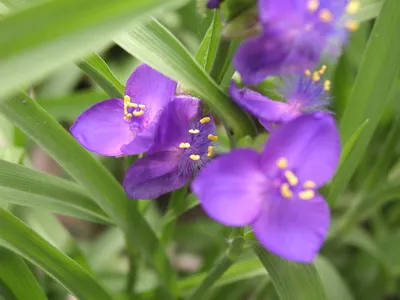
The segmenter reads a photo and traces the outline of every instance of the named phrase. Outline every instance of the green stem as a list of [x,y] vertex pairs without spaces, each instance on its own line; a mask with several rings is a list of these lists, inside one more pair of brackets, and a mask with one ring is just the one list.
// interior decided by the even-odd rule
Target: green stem
[[138,255],[129,254],[129,271],[127,279],[126,288],[126,292],[129,298],[132,294],[134,292],[134,288],[136,283],[138,267]]
[[228,249],[218,260],[200,284],[187,298],[187,300],[198,300],[203,299],[204,295],[215,282],[230,268],[241,254],[243,250],[244,243],[245,241],[243,237],[243,228],[234,228],[232,231],[232,239]]

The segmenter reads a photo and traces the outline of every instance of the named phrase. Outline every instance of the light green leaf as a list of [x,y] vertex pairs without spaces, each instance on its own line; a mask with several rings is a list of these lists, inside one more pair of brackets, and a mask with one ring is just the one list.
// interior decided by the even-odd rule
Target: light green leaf
[[221,27],[221,19],[220,14],[217,10],[214,13],[212,22],[205,35],[196,53],[195,58],[198,63],[203,67],[205,71],[209,73],[211,69],[213,62],[215,58],[217,48],[221,37],[220,33]]
[[105,223],[111,223],[111,221],[106,215],[82,189],[77,184],[54,176],[0,160],[0,203],[10,203],[23,206],[35,208],[39,208],[58,213],[83,219]]
[[62,120],[73,121],[84,111],[91,106],[100,101],[107,99],[107,95],[101,92],[85,91],[66,96],[57,98],[38,98],[37,101],[51,116],[58,120]]
[[322,282],[317,270],[313,264],[302,264],[289,261],[280,258],[265,250],[258,242],[248,241],[248,242],[266,269],[270,277],[281,300],[326,300],[327,298]]
[[228,96],[224,93],[203,69],[194,59],[188,51],[166,28],[155,20],[143,25],[138,25],[128,32],[122,34],[115,39],[116,43],[129,53],[182,84],[184,89],[188,89],[196,93],[219,117],[223,118],[228,125],[232,127],[237,137],[253,134],[255,129],[250,118],[231,101]]
[[163,220],[164,226],[177,218],[184,213],[198,205],[199,205],[199,201],[195,195],[193,194],[189,194],[189,195],[185,197],[175,205],[169,210],[167,212],[163,218]]
[[[362,3],[361,6],[360,10],[356,13],[353,19],[358,22],[362,22],[370,20],[377,17],[379,14],[382,7],[383,1],[375,1],[367,3]],[[365,2],[367,1],[362,1]]]
[[[139,247],[147,259],[153,266],[159,277],[161,285],[173,295],[178,294],[175,273],[169,262],[168,258],[155,234],[137,208],[133,201],[127,198],[121,186],[111,174],[69,134],[56,120],[52,118],[37,104],[24,94],[0,103],[0,112],[45,149],[93,198],[97,203],[124,232],[129,250],[133,252]],[[165,299],[169,299],[171,295],[165,293]]]
[[43,300],[47,298],[43,291],[28,267],[23,260],[23,259],[11,251],[4,248],[0,248],[0,279],[10,290],[17,299],[28,299]]
[[38,5],[17,12],[3,17],[0,26],[0,75],[2,79],[0,83],[0,95],[6,95],[23,85],[28,84],[33,80],[37,79],[68,62],[79,58],[98,48],[106,45],[112,38],[116,34],[124,28],[149,16],[182,5],[186,0],[157,0],[135,1],[116,0],[112,1],[106,0],[88,0],[83,2],[79,0],[57,0],[55,1],[44,1]]
[[98,54],[94,53],[78,65],[85,73],[105,91],[110,97],[121,98],[123,97],[125,88],[123,84],[117,79],[108,66],[104,61]]
[[85,299],[112,300],[111,296],[95,278],[67,256],[49,244],[42,238],[34,232],[18,219],[7,211],[0,209],[0,236],[1,244],[20,255],[34,264],[46,271],[49,275],[53,277],[80,299]]
[[320,276],[329,300],[352,300],[354,299],[346,283],[334,266],[328,259],[321,256],[317,256],[315,260],[314,264]]
[[354,133],[366,119],[369,119],[369,123],[364,129],[360,136],[356,145],[346,161],[339,170],[334,178],[328,201],[332,204],[343,191],[354,173],[366,150],[373,134],[387,106],[394,94],[396,81],[400,67],[400,39],[398,39],[398,28],[400,28],[400,7],[397,0],[385,0],[380,14],[371,33],[351,95],[340,123],[340,131],[343,144],[346,144]]
[[366,125],[367,125],[369,121],[368,119],[364,121],[360,126],[354,133],[343,147],[340,158],[339,166],[340,166],[344,163],[356,144],[359,137]]

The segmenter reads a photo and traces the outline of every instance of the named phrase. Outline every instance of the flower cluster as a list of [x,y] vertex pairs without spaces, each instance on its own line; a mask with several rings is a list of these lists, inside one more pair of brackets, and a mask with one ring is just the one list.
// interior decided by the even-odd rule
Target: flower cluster
[[[230,226],[250,226],[261,244],[270,251],[287,259],[302,262],[311,262],[319,250],[328,232],[330,217],[328,205],[317,190],[332,178],[338,165],[340,153],[340,141],[334,118],[325,108],[330,99],[331,80],[325,79],[326,66],[315,69],[323,52],[332,53],[332,41],[342,44],[346,41],[347,30],[355,30],[358,25],[346,17],[358,11],[360,5],[357,0],[258,0],[258,14],[262,31],[259,36],[251,37],[240,45],[234,58],[233,64],[242,77],[242,84],[257,84],[272,75],[281,77],[276,89],[282,101],[273,100],[256,91],[232,81],[228,92],[234,102],[258,118],[260,123],[271,133],[261,154],[252,149],[235,149],[228,153],[215,157],[214,144],[218,141],[214,119],[209,109],[203,105],[200,99],[187,94],[176,94],[177,83],[146,65],[139,66],[132,74],[128,80],[124,97],[105,100],[91,107],[80,115],[71,129],[73,136],[87,149],[103,155],[114,156],[144,154],[129,167],[123,183],[126,194],[132,199],[153,199],[184,186],[193,179],[191,188],[207,214],[218,222]],[[218,8],[222,1],[209,0],[207,4],[210,9]]]

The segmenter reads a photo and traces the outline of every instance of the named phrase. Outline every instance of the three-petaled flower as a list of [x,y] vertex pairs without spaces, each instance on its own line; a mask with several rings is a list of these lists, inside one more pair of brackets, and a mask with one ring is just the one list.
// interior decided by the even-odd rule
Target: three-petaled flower
[[242,43],[234,57],[234,65],[241,75],[245,84],[253,84],[261,82],[266,76],[287,73],[300,73],[307,69],[313,69],[320,59],[321,53],[329,47],[329,43],[334,40],[339,44],[343,44],[347,38],[346,30],[357,30],[357,23],[347,18],[346,14],[355,14],[360,6],[359,0],[258,0],[259,20],[263,29],[261,34]]
[[203,115],[203,107],[199,99],[190,96],[180,95],[174,98],[166,107],[162,113],[159,122],[154,144],[148,152],[146,156],[134,162],[128,170],[123,185],[128,196],[135,199],[151,199],[184,186],[193,176],[213,155],[213,148],[212,144],[219,139],[215,134],[215,124],[210,114]]
[[200,171],[192,184],[192,190],[198,197],[202,206],[208,215],[221,223],[230,226],[241,226],[250,225],[261,244],[270,251],[287,259],[302,262],[311,262],[319,250],[327,234],[330,218],[328,205],[316,190],[332,177],[338,165],[340,150],[339,136],[333,117],[324,112],[315,112],[310,114],[304,114],[273,131],[261,154],[251,149],[239,149],[216,158]]
[[325,106],[329,104],[329,91],[331,87],[331,80],[321,80],[326,70],[326,66],[324,64],[320,69],[313,72],[307,69],[303,75],[287,75],[282,77],[282,84],[278,87],[277,91],[286,102],[275,101],[257,92],[247,88],[238,88],[234,82],[231,83],[229,90],[230,95],[234,101],[257,117],[261,123],[267,130],[271,131],[275,126],[286,123],[304,113],[311,112],[318,110],[324,110]]
[[105,156],[109,156],[132,155],[141,153],[148,150],[152,145],[154,141],[154,137],[157,126],[160,113],[167,104],[173,98],[177,84],[173,81],[155,70],[146,65],[141,65],[133,72],[127,82],[124,99],[113,98],[98,103],[89,108],[79,116],[71,128],[71,133],[80,144],[89,150]]

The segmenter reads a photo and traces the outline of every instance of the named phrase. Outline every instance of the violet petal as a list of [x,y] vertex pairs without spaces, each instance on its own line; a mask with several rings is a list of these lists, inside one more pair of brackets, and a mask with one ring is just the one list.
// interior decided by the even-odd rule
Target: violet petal
[[328,231],[330,219],[329,207],[320,195],[316,195],[313,199],[308,201],[296,199],[271,199],[265,202],[261,212],[257,218],[251,225],[257,238],[264,247],[275,254],[289,260],[300,262],[308,263],[312,262],[324,241]]
[[259,155],[256,151],[248,149],[240,149],[221,156],[212,161],[203,168],[193,182],[191,186],[193,192],[198,198],[203,208],[208,215],[219,222],[226,225],[233,226],[241,226],[249,224],[256,218],[260,211],[266,187],[266,178],[262,172],[259,163]]

